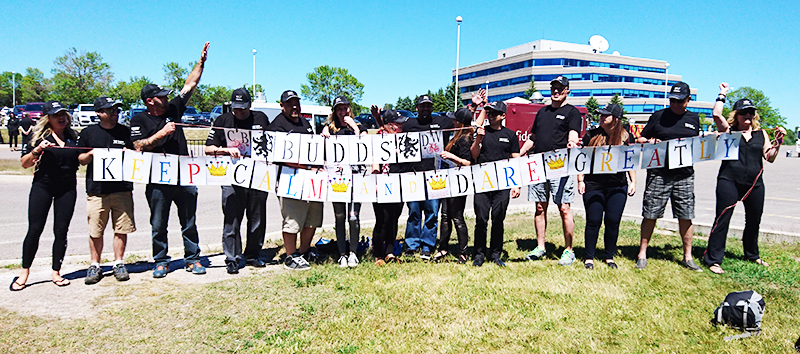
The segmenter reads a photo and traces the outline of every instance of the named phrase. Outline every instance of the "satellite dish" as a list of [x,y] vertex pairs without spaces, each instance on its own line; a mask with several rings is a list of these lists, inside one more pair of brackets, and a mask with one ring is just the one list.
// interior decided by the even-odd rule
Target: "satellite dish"
[[621,54],[620,55],[619,51],[615,51],[611,54],[614,56],[620,56]]
[[608,50],[609,44],[607,40],[603,37],[599,35],[592,35],[594,36],[590,37],[589,44],[593,49],[595,53],[601,53],[607,50]]

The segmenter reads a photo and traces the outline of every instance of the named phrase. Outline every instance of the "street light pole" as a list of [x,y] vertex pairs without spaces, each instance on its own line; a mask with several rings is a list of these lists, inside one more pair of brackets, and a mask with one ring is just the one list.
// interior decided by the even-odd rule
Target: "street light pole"
[[668,77],[669,63],[666,63],[665,85],[665,91],[664,104],[664,108],[666,108],[668,104],[668,91],[669,93]]
[[12,93],[13,91],[12,98],[12,109],[14,105],[15,106],[16,106],[15,89],[16,91],[15,78],[15,71],[12,71]]
[[252,87],[253,95],[256,95],[255,86],[255,63],[257,50],[256,49],[252,49],[253,57],[253,63],[252,82]]
[[460,25],[463,20],[461,16],[456,16],[457,28],[457,45],[456,62],[455,79],[454,92],[455,90],[454,101],[454,111],[457,111],[459,96],[460,96],[459,91],[458,83],[459,77],[459,65],[460,43]]

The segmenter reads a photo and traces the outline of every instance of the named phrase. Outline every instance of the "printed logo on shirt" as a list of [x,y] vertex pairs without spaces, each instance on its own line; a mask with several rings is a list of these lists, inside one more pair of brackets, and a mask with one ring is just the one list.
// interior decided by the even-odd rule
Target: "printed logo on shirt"
[[684,123],[684,126],[691,129],[696,129],[696,128],[693,124],[689,123]]
[[565,118],[565,116],[558,114],[560,115],[556,115],[556,118],[560,120],[564,120]]
[[497,140],[500,142],[508,143],[509,141],[509,139],[504,137],[501,137]]
[[430,127],[432,129],[437,129],[441,127],[437,124],[431,124]]
[[119,145],[124,146],[125,144],[125,142],[121,140],[117,140],[115,139],[112,141],[112,145]]
[[133,132],[137,132],[137,134],[140,130],[140,127],[138,126],[134,126],[136,127],[131,127],[131,131]]
[[309,132],[312,132],[312,128],[308,127],[310,128],[307,128],[308,133]]
[[252,128],[254,130],[258,130],[263,129],[261,125],[259,124],[255,124],[257,125],[253,125]]

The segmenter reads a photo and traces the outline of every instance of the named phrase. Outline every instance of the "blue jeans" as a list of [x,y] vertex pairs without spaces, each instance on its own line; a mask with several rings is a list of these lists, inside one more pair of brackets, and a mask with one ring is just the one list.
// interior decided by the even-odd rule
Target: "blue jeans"
[[189,264],[200,261],[199,239],[196,224],[196,214],[198,189],[194,186],[186,186],[155,184],[148,184],[145,191],[151,215],[150,220],[152,231],[153,256],[156,264],[169,262],[167,230],[169,217],[170,207],[172,203],[176,204],[180,225],[181,223],[184,248],[184,262]]
[[[421,251],[425,251],[429,252],[435,247],[438,225],[438,221],[439,199],[434,199],[415,202],[408,202],[409,213],[406,227],[405,240],[406,245],[409,250],[418,250],[421,246]],[[425,214],[425,219],[424,224],[421,224],[421,217],[423,210]]]

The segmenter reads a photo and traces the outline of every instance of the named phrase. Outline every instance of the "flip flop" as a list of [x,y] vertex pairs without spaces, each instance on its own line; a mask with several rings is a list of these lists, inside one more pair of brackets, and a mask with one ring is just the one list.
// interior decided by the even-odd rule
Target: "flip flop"
[[448,253],[447,251],[439,250],[434,256],[432,260],[435,262],[439,262],[443,260],[446,256],[447,258]]
[[[19,291],[24,290],[27,286],[27,284],[22,284],[17,282],[17,281],[19,278],[20,277],[15,277],[12,282],[9,286],[9,290],[12,291]],[[20,286],[20,288],[16,289],[14,288],[14,284],[17,284],[15,285]]]
[[59,287],[64,287],[70,285],[70,281],[69,280],[65,278],[61,278],[60,280],[52,280],[53,283]]
[[719,274],[723,274],[724,272],[720,265],[715,263],[710,266],[709,269],[712,273]]
[[760,265],[765,267],[769,267],[770,265],[766,262],[759,258],[760,259],[758,259],[754,261],[753,262]]

